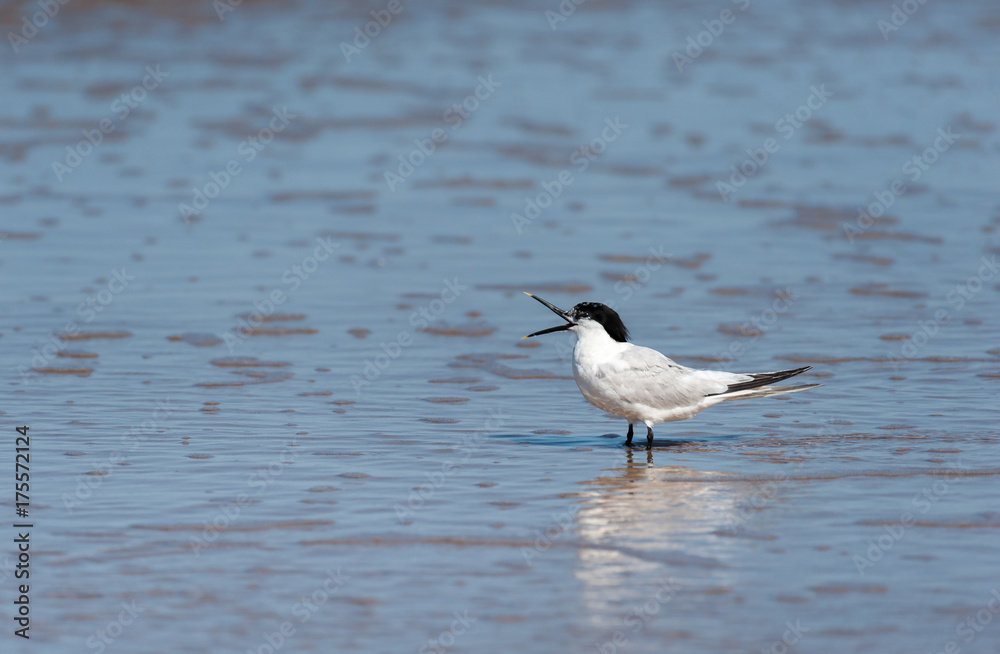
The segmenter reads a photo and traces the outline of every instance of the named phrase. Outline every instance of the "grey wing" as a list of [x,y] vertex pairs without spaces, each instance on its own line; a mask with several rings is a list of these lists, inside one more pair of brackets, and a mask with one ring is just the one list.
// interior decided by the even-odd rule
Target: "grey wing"
[[659,352],[650,348],[636,346],[624,353],[620,359],[620,368],[609,372],[608,376],[618,376],[617,382],[622,398],[628,401],[662,409],[697,405],[707,396],[725,392],[730,384],[751,380],[750,376],[727,372],[700,370],[682,366]]

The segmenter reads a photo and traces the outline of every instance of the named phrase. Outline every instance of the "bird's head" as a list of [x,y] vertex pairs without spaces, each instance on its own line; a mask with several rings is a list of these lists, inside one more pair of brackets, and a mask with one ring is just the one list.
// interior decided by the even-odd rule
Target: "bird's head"
[[609,307],[601,303],[591,302],[585,302],[577,304],[569,311],[565,311],[534,295],[527,293],[525,294],[538,301],[565,320],[566,323],[530,334],[522,338],[527,338],[559,331],[568,330],[578,333],[593,329],[601,329],[614,340],[620,342],[627,342],[629,337],[628,331],[617,313]]

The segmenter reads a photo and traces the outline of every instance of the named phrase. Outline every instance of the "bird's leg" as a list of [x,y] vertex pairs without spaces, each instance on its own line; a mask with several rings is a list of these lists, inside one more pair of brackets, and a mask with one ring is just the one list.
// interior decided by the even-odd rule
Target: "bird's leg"
[[632,423],[629,423],[628,428],[627,434],[627,438],[624,444],[627,446],[632,444],[633,434],[633,427]]
[[651,427],[647,426],[647,449],[651,449],[653,441],[653,432]]

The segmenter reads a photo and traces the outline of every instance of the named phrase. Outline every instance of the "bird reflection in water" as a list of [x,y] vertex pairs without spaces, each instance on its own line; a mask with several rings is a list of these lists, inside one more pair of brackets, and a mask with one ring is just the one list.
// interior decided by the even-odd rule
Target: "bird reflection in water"
[[[722,536],[723,530],[735,523],[748,481],[736,480],[727,472],[701,471],[678,465],[655,467],[653,450],[636,452],[629,448],[625,453],[623,467],[611,469],[608,475],[586,482],[585,501],[577,516],[578,532],[581,542],[576,577],[584,583],[581,601],[591,624],[599,629],[610,628],[622,621],[623,611],[636,602],[642,602],[656,592],[657,584],[665,578],[675,579],[684,587],[728,587],[733,583],[729,566],[736,549],[744,546],[742,540]],[[701,445],[693,442],[675,441],[668,446],[674,449]]]

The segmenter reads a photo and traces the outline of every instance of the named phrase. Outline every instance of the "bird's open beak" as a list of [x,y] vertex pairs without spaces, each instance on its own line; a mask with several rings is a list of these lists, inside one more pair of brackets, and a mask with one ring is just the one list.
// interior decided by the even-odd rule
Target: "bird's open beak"
[[538,301],[565,320],[566,324],[561,325],[536,332],[521,338],[527,338],[554,332],[566,330],[576,325],[571,319],[569,313],[536,296],[526,292],[525,294]]

